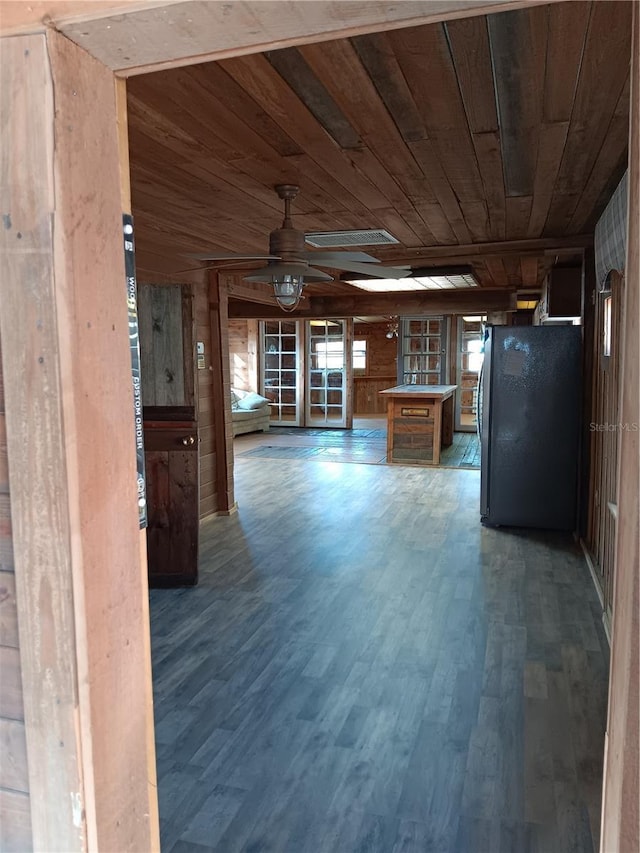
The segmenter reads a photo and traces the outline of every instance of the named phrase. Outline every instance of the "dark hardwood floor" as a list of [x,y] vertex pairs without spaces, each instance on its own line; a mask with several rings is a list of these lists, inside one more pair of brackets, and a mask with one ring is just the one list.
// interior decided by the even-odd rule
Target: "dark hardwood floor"
[[599,605],[584,561],[568,536],[482,528],[479,522],[479,472],[471,470],[411,468],[316,461],[237,458],[235,464],[239,513],[203,524],[200,585],[187,590],[154,590],[151,595],[152,633],[162,845],[164,853],[429,853],[591,853],[598,850],[600,788],[606,703],[608,650],[599,617]]

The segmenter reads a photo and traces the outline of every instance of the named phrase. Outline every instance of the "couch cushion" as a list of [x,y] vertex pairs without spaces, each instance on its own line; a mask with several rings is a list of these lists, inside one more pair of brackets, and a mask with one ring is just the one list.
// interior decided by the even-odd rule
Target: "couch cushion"
[[269,411],[265,409],[264,411],[260,410],[246,410],[236,409],[233,411],[232,418],[234,423],[247,422],[259,422],[266,417],[268,420],[269,416]]
[[250,392],[245,396],[237,400],[237,407],[242,410],[254,410],[263,406],[269,402],[266,398],[254,392]]

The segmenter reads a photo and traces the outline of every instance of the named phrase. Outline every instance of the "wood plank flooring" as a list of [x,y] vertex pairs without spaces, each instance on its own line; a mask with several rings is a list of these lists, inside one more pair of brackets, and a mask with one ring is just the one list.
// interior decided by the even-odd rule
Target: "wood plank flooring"
[[[342,462],[358,462],[372,464],[386,464],[386,427],[370,429],[364,426],[350,430],[303,428],[273,427],[267,433],[254,433],[236,437],[234,441],[234,453],[237,458],[306,459],[312,458]],[[454,433],[454,443],[441,451],[441,467],[480,468],[480,445],[476,433]]]
[[600,788],[606,704],[608,651],[599,616],[599,606],[583,559],[568,537],[480,526],[478,471],[243,458],[236,460],[237,514],[203,523],[200,586],[185,590],[154,590],[151,595],[152,635],[162,848],[165,853],[493,853],[592,853],[598,849]]

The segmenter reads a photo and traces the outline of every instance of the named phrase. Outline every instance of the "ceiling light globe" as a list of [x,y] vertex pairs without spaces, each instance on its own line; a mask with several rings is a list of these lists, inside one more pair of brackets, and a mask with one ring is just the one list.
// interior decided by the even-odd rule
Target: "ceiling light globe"
[[272,283],[276,300],[282,309],[286,311],[293,311],[299,303],[302,293],[304,281],[303,275],[298,275],[285,274],[272,277]]

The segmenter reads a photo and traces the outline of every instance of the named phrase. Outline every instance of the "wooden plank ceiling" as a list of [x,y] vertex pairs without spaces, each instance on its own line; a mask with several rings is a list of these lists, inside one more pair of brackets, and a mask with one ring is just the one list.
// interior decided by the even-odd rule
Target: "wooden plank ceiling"
[[[554,4],[256,54],[131,78],[128,85],[132,196],[143,275],[188,267],[184,253],[212,251],[265,252],[270,231],[280,225],[283,210],[272,185],[297,182],[302,189],[293,206],[295,226],[305,231],[387,228],[401,244],[369,251],[384,261],[422,265],[471,262],[482,287],[530,288],[538,285],[545,270],[565,252],[584,244],[579,236],[589,234],[627,162],[631,2],[577,2]],[[316,292],[354,293],[347,284],[315,285]]]

